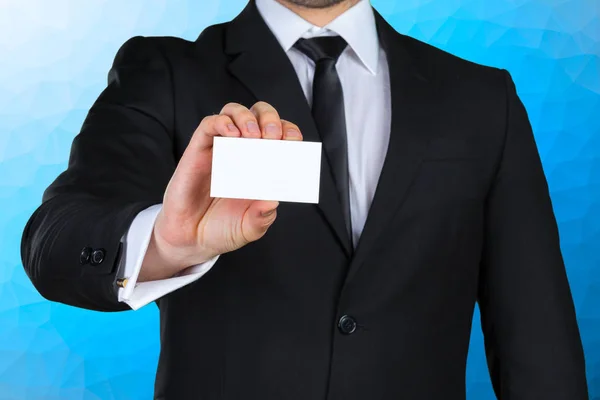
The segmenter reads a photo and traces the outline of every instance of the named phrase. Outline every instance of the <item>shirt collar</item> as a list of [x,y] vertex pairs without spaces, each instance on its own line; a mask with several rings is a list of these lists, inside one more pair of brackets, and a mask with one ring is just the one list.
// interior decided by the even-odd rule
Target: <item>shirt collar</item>
[[315,26],[275,0],[256,0],[256,5],[260,14],[284,50],[289,51],[297,40],[302,37],[311,37],[329,35],[333,32],[344,38],[363,64],[374,76],[377,72],[379,55],[379,43],[373,10],[368,0],[362,0],[322,28]]

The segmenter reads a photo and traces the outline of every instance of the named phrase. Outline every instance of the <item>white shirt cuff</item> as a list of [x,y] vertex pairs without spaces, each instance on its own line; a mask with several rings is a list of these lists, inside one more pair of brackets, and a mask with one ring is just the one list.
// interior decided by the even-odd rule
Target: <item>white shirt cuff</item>
[[125,287],[118,290],[118,301],[127,303],[132,309],[136,310],[149,303],[171,292],[197,280],[216,264],[219,255],[203,263],[189,267],[174,277],[155,281],[137,282],[138,277],[153,230],[155,221],[162,207],[162,204],[156,204],[140,212],[134,219],[123,240],[124,268],[123,277],[128,279]]

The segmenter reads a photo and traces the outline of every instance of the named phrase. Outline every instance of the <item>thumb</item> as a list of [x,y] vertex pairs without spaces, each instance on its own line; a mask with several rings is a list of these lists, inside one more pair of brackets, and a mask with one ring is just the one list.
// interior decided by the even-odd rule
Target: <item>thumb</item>
[[247,242],[252,242],[261,238],[276,219],[279,202],[275,201],[254,201],[248,208],[242,220],[242,235]]

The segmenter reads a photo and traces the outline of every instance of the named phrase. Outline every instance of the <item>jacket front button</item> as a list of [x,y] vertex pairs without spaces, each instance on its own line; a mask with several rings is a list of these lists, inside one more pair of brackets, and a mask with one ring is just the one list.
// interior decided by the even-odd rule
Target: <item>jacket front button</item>
[[90,261],[91,265],[95,266],[101,264],[104,260],[105,256],[105,252],[104,249],[95,249],[91,254]]
[[338,322],[338,327],[341,333],[345,334],[346,335],[352,334],[356,329],[357,325],[356,320],[352,317],[347,315],[343,315]]
[[84,247],[81,251],[80,256],[80,260],[79,260],[81,265],[84,265],[90,262],[90,258],[92,251],[93,250],[89,247]]

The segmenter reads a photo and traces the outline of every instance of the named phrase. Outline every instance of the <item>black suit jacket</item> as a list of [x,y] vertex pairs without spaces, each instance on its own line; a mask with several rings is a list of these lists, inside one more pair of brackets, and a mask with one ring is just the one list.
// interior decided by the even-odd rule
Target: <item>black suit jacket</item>
[[[281,203],[276,222],[263,239],[223,256],[203,278],[158,300],[162,344],[155,386],[156,399],[465,399],[465,370],[474,306],[479,302],[488,360],[495,391],[500,399],[587,399],[583,353],[548,190],[527,115],[507,71],[475,65],[397,32],[375,11],[378,34],[388,56],[392,93],[392,119],[389,149],[364,231],[352,258],[330,171],[324,160],[319,205]],[[201,118],[219,112],[228,101],[250,106],[260,99],[273,105],[283,118],[298,124],[307,142],[321,140],[292,65],[251,2],[233,21],[207,27],[195,42],[168,37],[133,37],[120,48],[110,71],[108,86],[96,100],[72,146],[68,168],[45,191],[42,204],[31,217],[23,233],[22,256],[26,271],[41,294],[51,300],[95,310],[118,311],[129,307],[117,301],[116,275],[123,252],[119,241],[138,212],[162,201],[164,189]],[[80,264],[80,253],[84,247],[104,249],[104,260],[99,265]]]

